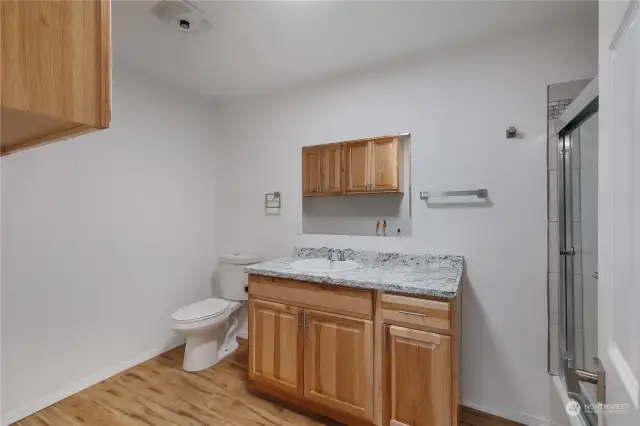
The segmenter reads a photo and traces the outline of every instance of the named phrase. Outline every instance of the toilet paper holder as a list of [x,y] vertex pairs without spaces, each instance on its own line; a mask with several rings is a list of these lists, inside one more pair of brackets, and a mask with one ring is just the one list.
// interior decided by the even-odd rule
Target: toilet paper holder
[[271,193],[266,193],[265,196],[265,209],[280,209],[281,207],[281,193],[278,191]]

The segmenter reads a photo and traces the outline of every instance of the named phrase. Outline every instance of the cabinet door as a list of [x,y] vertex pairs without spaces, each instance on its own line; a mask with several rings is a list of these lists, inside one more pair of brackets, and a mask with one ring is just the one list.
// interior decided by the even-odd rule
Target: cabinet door
[[304,361],[304,396],[327,407],[369,420],[373,418],[373,325],[371,321],[311,310],[307,310],[305,320]]
[[351,142],[346,144],[346,171],[347,177],[346,192],[365,192],[369,190],[370,174],[370,149],[368,140],[361,142]]
[[249,377],[253,380],[259,381],[275,386],[284,391],[297,393],[301,391],[302,378],[301,349],[301,316],[298,308],[291,306],[259,300],[251,299],[249,303],[250,328],[249,333]]
[[302,163],[303,195],[318,195],[321,191],[321,160],[322,150],[315,148],[302,148]]
[[451,426],[451,376],[450,337],[437,334],[394,326],[387,326],[384,362],[384,411],[385,425],[400,426]]
[[321,192],[324,194],[333,194],[342,193],[344,188],[343,179],[343,144],[335,144],[333,145],[328,145],[322,149],[321,162]]
[[371,174],[370,179],[371,185],[370,187],[372,191],[400,191],[400,166],[402,161],[401,154],[401,144],[397,138],[387,138],[371,141]]
[[108,128],[110,119],[110,0],[61,1],[41,0],[20,1],[4,0],[0,3],[2,107],[2,125],[1,137],[2,153],[11,152],[92,129]]

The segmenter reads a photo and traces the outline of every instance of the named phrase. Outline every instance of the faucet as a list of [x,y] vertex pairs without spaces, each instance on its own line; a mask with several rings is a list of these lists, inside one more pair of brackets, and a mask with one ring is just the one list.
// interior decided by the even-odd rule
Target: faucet
[[327,258],[329,261],[333,261],[333,255],[336,254],[338,262],[339,261],[345,261],[345,255],[344,251],[339,249],[329,248],[327,254]]

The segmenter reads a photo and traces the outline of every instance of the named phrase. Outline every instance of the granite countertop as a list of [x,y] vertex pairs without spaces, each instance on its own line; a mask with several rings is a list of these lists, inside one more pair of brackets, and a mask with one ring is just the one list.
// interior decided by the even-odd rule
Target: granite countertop
[[415,255],[366,251],[344,250],[346,260],[352,260],[361,264],[358,268],[346,271],[326,272],[301,271],[292,269],[292,264],[295,260],[314,258],[327,258],[329,247],[318,248],[296,247],[294,251],[294,257],[278,259],[246,266],[245,273],[341,286],[447,298],[455,298],[458,290],[463,272],[464,257],[460,256],[446,255]]

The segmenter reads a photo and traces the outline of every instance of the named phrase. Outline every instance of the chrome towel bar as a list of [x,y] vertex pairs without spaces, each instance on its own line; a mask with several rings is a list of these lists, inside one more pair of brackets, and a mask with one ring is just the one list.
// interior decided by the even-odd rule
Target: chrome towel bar
[[488,189],[478,189],[476,190],[454,191],[426,192],[420,192],[420,199],[424,200],[428,200],[429,198],[436,197],[464,196],[476,196],[479,198],[483,199],[488,197]]

